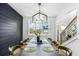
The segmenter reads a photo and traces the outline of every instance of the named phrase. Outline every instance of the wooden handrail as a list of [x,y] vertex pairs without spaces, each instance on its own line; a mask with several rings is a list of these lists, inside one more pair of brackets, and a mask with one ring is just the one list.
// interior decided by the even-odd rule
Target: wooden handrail
[[60,34],[60,39],[61,39],[60,43],[62,44],[62,40],[61,36],[65,31],[71,24],[77,17],[76,15],[73,19],[68,25]]
[[77,17],[76,15],[74,18],[68,25],[61,33],[62,34],[70,25]]

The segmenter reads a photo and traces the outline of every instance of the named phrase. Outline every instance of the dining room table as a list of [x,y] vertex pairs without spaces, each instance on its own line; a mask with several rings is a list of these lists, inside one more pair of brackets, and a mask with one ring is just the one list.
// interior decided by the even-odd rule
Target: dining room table
[[20,55],[23,56],[57,56],[58,55],[56,50],[55,50],[51,44],[48,40],[47,38],[41,37],[40,36],[40,40],[42,40],[42,44],[37,44],[37,38],[33,37],[34,38],[30,38],[32,39],[30,40],[22,51]]

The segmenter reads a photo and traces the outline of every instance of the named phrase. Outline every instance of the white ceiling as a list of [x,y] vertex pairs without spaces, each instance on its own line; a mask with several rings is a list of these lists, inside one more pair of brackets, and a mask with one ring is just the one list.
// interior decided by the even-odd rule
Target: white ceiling
[[[38,12],[38,4],[36,3],[9,3],[10,7],[11,6],[19,13],[23,16],[31,16],[36,13]],[[68,6],[68,4],[60,3],[42,3],[41,7],[41,11],[45,14],[47,14],[49,16],[56,16],[60,13],[61,13],[64,8]]]

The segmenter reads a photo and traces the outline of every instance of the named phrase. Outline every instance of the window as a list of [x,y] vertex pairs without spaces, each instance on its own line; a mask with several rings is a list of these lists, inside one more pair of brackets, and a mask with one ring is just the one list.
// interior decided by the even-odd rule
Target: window
[[36,32],[37,30],[41,33],[43,34],[47,34],[48,32],[48,23],[47,16],[41,14],[39,19],[39,14],[35,14],[37,15],[33,16],[32,21],[30,24],[30,34],[33,34],[35,30]]

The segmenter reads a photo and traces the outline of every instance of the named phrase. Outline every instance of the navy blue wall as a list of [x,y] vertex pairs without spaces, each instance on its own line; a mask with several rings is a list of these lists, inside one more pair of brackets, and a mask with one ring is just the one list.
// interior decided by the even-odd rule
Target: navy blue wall
[[4,56],[9,54],[9,52],[8,47],[11,46],[18,44],[22,38],[22,16],[18,14],[15,10],[11,8],[8,4],[4,3],[0,3],[0,55]]

